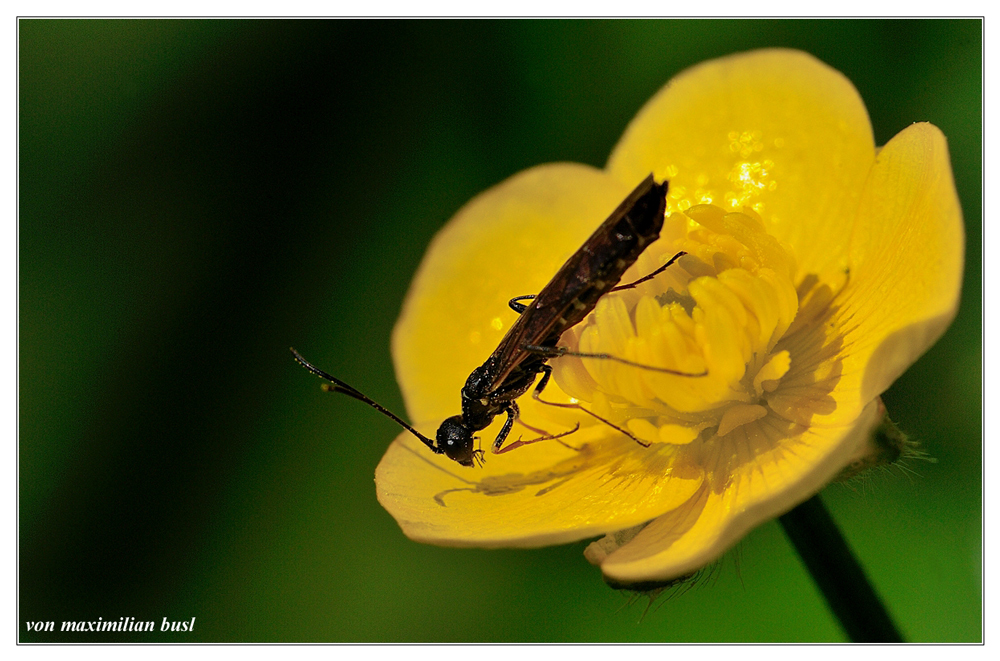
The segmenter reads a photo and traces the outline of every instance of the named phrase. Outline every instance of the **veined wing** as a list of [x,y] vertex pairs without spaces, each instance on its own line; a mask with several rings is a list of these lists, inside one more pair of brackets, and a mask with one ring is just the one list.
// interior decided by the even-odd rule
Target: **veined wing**
[[555,346],[564,331],[582,321],[596,305],[598,299],[617,285],[625,272],[648,246],[658,238],[664,221],[665,201],[668,183],[657,184],[651,173],[611,214],[557,272],[519,317],[487,361],[491,378],[489,393],[501,388],[512,371],[527,361],[545,361],[544,357],[526,350],[524,346]]

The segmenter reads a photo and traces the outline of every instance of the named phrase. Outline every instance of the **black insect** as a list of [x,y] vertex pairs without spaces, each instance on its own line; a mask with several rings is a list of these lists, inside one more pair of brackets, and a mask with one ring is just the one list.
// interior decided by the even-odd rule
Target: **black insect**
[[[325,390],[342,393],[364,402],[387,415],[413,434],[435,453],[444,454],[464,466],[471,466],[485,454],[474,446],[475,433],[489,426],[497,415],[505,413],[508,417],[493,444],[493,453],[499,453],[534,441],[558,438],[572,432],[515,443],[501,449],[519,413],[516,400],[531,387],[540,372],[542,377],[532,394],[537,398],[549,381],[552,371],[547,360],[566,355],[614,360],[639,367],[677,375],[696,376],[663,368],[641,365],[611,355],[574,352],[557,345],[562,333],[580,322],[593,310],[601,296],[611,291],[632,288],[662,272],[684,253],[679,253],[657,270],[629,284],[616,287],[624,273],[647,247],[658,238],[663,225],[668,182],[657,183],[650,174],[618,207],[568,260],[537,295],[515,297],[508,303],[520,316],[485,363],[470,374],[461,392],[462,413],[448,418],[439,426],[435,441],[423,435],[389,411],[350,386],[313,366],[292,349],[295,359],[311,372],[328,381]],[[647,445],[625,430],[610,425],[643,445]]]

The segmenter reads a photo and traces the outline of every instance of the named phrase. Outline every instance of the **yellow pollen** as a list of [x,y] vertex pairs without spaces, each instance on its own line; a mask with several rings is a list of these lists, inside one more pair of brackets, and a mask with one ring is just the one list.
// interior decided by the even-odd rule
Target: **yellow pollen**
[[503,320],[499,317],[495,317],[491,320],[490,324],[493,329],[499,331],[504,328],[504,324]]
[[696,439],[701,431],[700,426],[693,427],[676,424],[664,424],[659,429],[659,439],[661,442],[673,445],[685,445],[690,443]]
[[[588,410],[645,442],[677,448],[707,443],[765,417],[772,408],[783,416],[791,410],[788,393],[782,391],[782,380],[790,371],[795,351],[776,346],[785,336],[799,312],[799,295],[794,284],[795,262],[784,246],[767,232],[764,220],[752,210],[731,211],[712,205],[699,205],[669,216],[661,239],[641,256],[640,276],[682,249],[687,254],[639,291],[614,292],[603,296],[587,319],[564,334],[561,343],[578,352],[615,356],[619,361],[565,356],[551,363],[556,384]],[[738,143],[749,137],[755,145],[761,139],[751,134],[739,134]],[[746,170],[752,176],[764,175],[763,165]]]

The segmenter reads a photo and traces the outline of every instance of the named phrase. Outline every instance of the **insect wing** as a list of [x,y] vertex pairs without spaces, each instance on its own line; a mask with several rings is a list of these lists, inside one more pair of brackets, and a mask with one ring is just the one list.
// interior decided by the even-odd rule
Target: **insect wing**
[[594,307],[599,298],[613,288],[646,247],[658,238],[663,225],[667,182],[658,185],[650,174],[611,214],[557,272],[515,322],[488,360],[492,377],[489,392],[501,388],[509,375],[526,361],[544,361],[544,357],[524,350],[525,345],[555,346],[564,331],[582,321]]

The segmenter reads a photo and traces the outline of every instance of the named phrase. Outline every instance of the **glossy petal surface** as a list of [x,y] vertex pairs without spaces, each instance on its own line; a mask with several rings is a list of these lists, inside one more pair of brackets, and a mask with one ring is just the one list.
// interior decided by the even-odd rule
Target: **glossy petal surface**
[[748,205],[766,218],[769,231],[780,240],[795,245],[800,274],[815,273],[835,281],[845,263],[848,240],[864,183],[875,156],[875,145],[866,108],[852,83],[840,73],[803,52],[775,49],[739,54],[702,63],[678,75],[643,107],[611,154],[607,170],[626,182],[651,171],[671,182],[671,202],[679,209],[707,203],[735,210]]
[[[605,172],[572,164],[543,165],[515,176],[469,202],[436,238],[421,266],[394,334],[394,358],[411,419],[430,437],[441,420],[460,411],[459,392],[471,370],[484,362],[516,317],[506,304],[512,296],[536,293],[638,181],[650,173],[669,181],[668,214],[660,240],[645,251],[623,282],[650,272],[681,250],[688,253],[663,274],[633,290],[606,294],[587,319],[563,334],[560,345],[578,351],[609,354],[631,362],[566,356],[551,360],[555,377],[543,396],[550,401],[578,404],[603,419],[521,398],[522,417],[508,441],[580,427],[561,442],[545,441],[486,458],[485,468],[462,468],[403,433],[391,446],[376,472],[379,499],[412,539],[454,546],[536,546],[613,533],[587,554],[610,578],[622,583],[669,579],[692,572],[717,557],[755,525],[784,512],[819,490],[850,462],[885,411],[876,398],[941,335],[956,312],[965,240],[944,137],[931,125],[913,124],[876,154],[864,105],[848,79],[805,53],[770,49],[714,60],[681,73],[644,107],[615,148]],[[487,448],[499,430],[503,415],[479,434]]]

